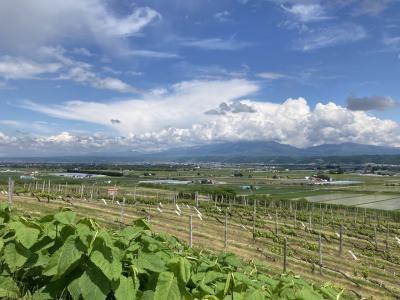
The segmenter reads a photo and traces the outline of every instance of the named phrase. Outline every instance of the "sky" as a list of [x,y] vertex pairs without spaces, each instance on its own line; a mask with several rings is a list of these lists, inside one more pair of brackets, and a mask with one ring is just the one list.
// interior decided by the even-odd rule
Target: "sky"
[[68,0],[1,0],[0,6],[0,156],[17,156],[104,153],[124,151],[152,151],[225,141],[261,140],[278,142],[302,148],[327,143],[349,142],[400,147],[400,0],[394,0],[217,0]]

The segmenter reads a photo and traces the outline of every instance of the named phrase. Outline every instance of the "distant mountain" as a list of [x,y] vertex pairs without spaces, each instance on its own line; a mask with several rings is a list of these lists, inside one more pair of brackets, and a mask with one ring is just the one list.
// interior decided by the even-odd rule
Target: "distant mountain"
[[306,148],[297,148],[292,146],[269,141],[241,141],[237,142],[227,142],[208,144],[194,147],[170,149],[150,156],[169,158],[183,158],[181,157],[190,158],[210,157],[219,158],[246,157],[315,157],[338,156],[373,155],[400,155],[400,148],[359,144],[353,143],[331,144],[327,144]]
[[208,144],[200,146],[181,148],[176,148],[167,150],[160,153],[161,155],[169,157],[173,156],[180,157],[229,157],[250,156],[254,157],[267,156],[279,156],[283,153],[284,156],[297,156],[301,150],[295,147],[271,141],[247,141],[245,142],[227,142]]
[[308,155],[305,156],[343,156],[366,155],[396,155],[400,154],[400,148],[393,147],[379,146],[362,144],[352,143],[343,143],[339,144],[325,144],[304,149]]
[[271,141],[239,141],[235,142],[228,142],[212,143],[199,146],[189,147],[173,148],[158,152],[129,151],[111,152],[100,152],[83,155],[67,156],[60,156],[5,158],[0,160],[4,162],[10,161],[15,162],[51,162],[80,163],[116,163],[120,162],[135,163],[147,163],[178,162],[182,163],[191,162],[212,162],[245,163],[276,162],[281,163],[287,162],[296,163],[302,162],[307,163],[311,163],[324,161],[329,162],[339,162],[362,163],[370,162],[396,164],[400,164],[400,148],[359,144],[354,143],[328,144],[305,148],[299,148]]

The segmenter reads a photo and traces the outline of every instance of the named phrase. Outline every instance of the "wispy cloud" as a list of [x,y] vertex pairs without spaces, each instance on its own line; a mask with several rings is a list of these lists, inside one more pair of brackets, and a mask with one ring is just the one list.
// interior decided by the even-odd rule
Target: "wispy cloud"
[[90,64],[72,59],[65,55],[65,49],[48,47],[40,49],[42,52],[50,62],[46,63],[41,63],[29,60],[11,57],[8,56],[0,58],[0,76],[9,79],[39,79],[62,80],[69,80],[96,88],[110,90],[122,93],[137,93],[142,91],[117,78],[106,76],[97,75]]
[[230,20],[231,14],[229,11],[225,10],[223,11],[221,11],[214,14],[214,16],[213,16],[216,21],[221,22],[221,23],[226,22]]
[[205,50],[226,50],[230,51],[235,50],[239,50],[248,47],[252,45],[252,43],[239,41],[234,38],[227,39],[215,38],[210,38],[208,39],[189,39],[182,42],[182,46],[197,48]]
[[173,59],[181,57],[178,54],[174,53],[158,51],[148,50],[130,50],[130,51],[126,53],[131,56],[142,57],[147,58],[166,59]]
[[[101,47],[113,47],[120,43],[124,43],[124,38],[139,34],[146,27],[162,19],[159,12],[151,8],[135,6],[131,11],[122,16],[115,14],[103,0],[75,0],[63,1],[41,0],[39,1],[2,1],[0,12],[1,25],[0,30],[0,49],[15,50],[28,54],[44,45],[56,45],[63,42],[66,36],[69,41],[97,45]],[[24,20],[19,22],[15,20]]]
[[319,21],[329,19],[331,18],[326,14],[324,7],[321,4],[317,3],[312,3],[306,4],[300,3],[298,4],[294,4],[290,6],[286,6],[282,4],[281,6],[284,10],[286,12],[293,16],[297,19],[297,21],[305,23]]
[[363,39],[367,37],[367,33],[365,29],[360,25],[349,23],[345,23],[347,24],[336,25],[314,29],[307,30],[306,32],[302,33],[302,37],[297,40],[294,47],[303,51],[309,51],[327,47],[329,47],[350,42],[355,42]]
[[382,41],[383,43],[387,48],[387,50],[396,51],[400,51],[400,36],[385,36]]
[[391,4],[395,2],[394,0],[359,0],[356,6],[353,11],[353,14],[357,16],[360,15],[371,15],[375,16],[380,14],[388,8]]
[[9,79],[30,79],[35,78],[40,75],[57,72],[63,66],[59,63],[40,63],[25,59],[7,56],[2,56],[4,57],[0,57],[0,76]]
[[257,76],[259,77],[270,81],[284,79],[288,79],[292,78],[292,76],[285,74],[273,72],[261,72],[263,73],[258,73]]

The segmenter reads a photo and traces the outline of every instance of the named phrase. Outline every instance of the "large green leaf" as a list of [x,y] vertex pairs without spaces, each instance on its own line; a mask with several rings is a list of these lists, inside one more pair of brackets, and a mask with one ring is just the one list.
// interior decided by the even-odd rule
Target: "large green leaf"
[[159,274],[159,275],[154,295],[154,300],[177,300],[182,298],[181,295],[177,280],[173,273],[169,272],[163,272]]
[[5,202],[1,203],[0,204],[0,224],[9,222],[11,214],[11,211],[9,206],[8,203],[3,203]]
[[168,266],[169,270],[173,272],[178,279],[178,281],[184,285],[186,285],[189,280],[190,280],[191,274],[191,265],[189,261],[186,258],[182,257],[178,257],[173,259],[168,263]]
[[11,277],[6,277],[0,276],[0,298],[4,298],[8,299],[13,298],[17,298],[19,291],[19,289],[17,285]]
[[118,248],[114,247],[110,248],[105,245],[101,241],[95,242],[96,244],[93,248],[90,256],[90,260],[97,266],[110,281],[114,280],[118,280],[122,271],[122,264],[120,260],[120,252]]
[[68,225],[73,223],[75,219],[76,215],[74,212],[70,211],[62,211],[54,215],[54,219],[58,222],[62,224]]
[[82,255],[82,247],[78,238],[74,236],[72,236],[66,240],[64,244],[59,250],[54,253],[49,262],[43,273],[44,275],[49,276],[54,276],[54,279],[58,279],[67,274],[75,268],[78,265]]
[[40,234],[40,230],[36,228],[31,227],[24,224],[22,222],[16,221],[17,222],[12,222],[9,224],[9,228],[15,231],[15,236],[17,241],[19,242],[25,247],[29,249],[30,248],[35,244]]
[[31,252],[18,243],[14,243],[12,242],[7,244],[4,248],[4,255],[3,253],[5,263],[7,264],[11,272],[14,272],[25,264],[31,254]]
[[165,264],[161,259],[160,257],[152,253],[150,253],[140,252],[138,258],[137,263],[140,268],[150,271],[158,273],[165,271]]
[[114,294],[117,300],[133,300],[137,299],[136,294],[139,287],[137,286],[138,282],[136,281],[131,277],[120,276],[119,283],[119,284]]
[[245,293],[244,298],[248,300],[262,300],[266,299],[266,294],[260,290],[254,289],[250,289]]
[[102,272],[92,265],[88,265],[86,271],[78,278],[73,281],[68,285],[68,289],[73,299],[77,300],[81,299],[96,300],[102,300],[106,299],[111,290],[110,288],[110,284],[106,277],[102,273]]

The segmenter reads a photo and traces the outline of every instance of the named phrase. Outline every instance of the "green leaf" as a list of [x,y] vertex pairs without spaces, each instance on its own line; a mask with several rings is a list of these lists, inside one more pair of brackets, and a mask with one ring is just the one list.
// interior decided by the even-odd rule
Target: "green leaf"
[[28,249],[32,247],[36,242],[40,234],[40,230],[36,228],[33,228],[29,226],[27,226],[21,222],[12,222],[9,224],[9,228],[15,231],[15,236],[17,241],[21,243],[24,247]]
[[181,299],[181,296],[177,280],[173,273],[169,272],[163,272],[159,274],[159,275],[154,295],[154,300],[174,300]]
[[79,240],[73,236],[66,240],[63,246],[53,254],[46,268],[43,273],[46,276],[54,276],[54,280],[63,277],[71,271],[78,265],[82,255],[82,247]]
[[6,277],[0,276],[0,298],[17,298],[19,291],[19,289],[17,285],[11,277]]
[[90,256],[90,260],[97,266],[110,281],[114,280],[118,280],[122,271],[122,264],[120,260],[120,252],[118,248],[114,247],[110,248],[101,243],[101,240],[97,240],[95,246],[94,246]]
[[230,272],[227,276],[223,293],[224,296],[228,293],[231,283],[232,274]]
[[9,206],[8,203],[3,203],[5,202],[1,203],[0,204],[0,223],[8,223],[10,221],[11,215],[11,211]]
[[110,284],[106,277],[98,270],[95,266],[89,265],[84,273],[78,278],[73,281],[68,285],[68,289],[73,299],[77,300],[83,298],[83,299],[98,300],[105,300],[110,291]]
[[4,248],[4,255],[3,253],[5,263],[7,264],[11,272],[15,272],[15,271],[23,266],[31,255],[31,252],[18,243],[14,243],[12,242],[7,244]]
[[244,298],[248,300],[262,300],[266,299],[266,295],[262,291],[255,289],[251,289],[245,293]]
[[119,283],[119,285],[116,290],[114,294],[117,300],[134,300],[138,297],[136,297],[136,293],[138,289],[138,287],[135,283],[132,277],[128,278],[124,276],[120,276]]
[[178,279],[178,281],[184,285],[186,285],[189,280],[190,280],[191,276],[191,265],[189,261],[186,258],[182,257],[177,257],[179,258],[173,258],[168,264],[168,266],[169,270],[173,272]]
[[150,253],[140,252],[138,258],[137,263],[140,268],[150,271],[158,273],[165,271],[165,264],[161,259],[160,257],[152,253]]
[[149,230],[151,229],[149,223],[142,219],[139,219],[137,220],[132,223],[136,226],[134,227],[140,227],[145,230]]
[[295,293],[295,299],[298,300],[317,300],[322,298],[321,295],[320,295],[314,291],[313,291],[311,287],[305,286],[305,287]]
[[63,224],[68,225],[73,223],[75,219],[76,215],[74,212],[70,211],[62,211],[54,215],[54,219],[60,223]]

